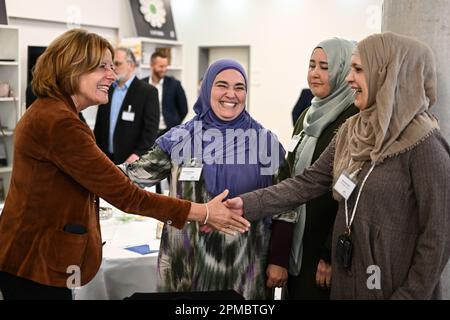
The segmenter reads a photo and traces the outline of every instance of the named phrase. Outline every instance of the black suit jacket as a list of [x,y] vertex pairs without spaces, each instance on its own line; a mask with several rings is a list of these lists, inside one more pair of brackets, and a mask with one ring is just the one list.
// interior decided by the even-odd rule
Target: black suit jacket
[[[114,156],[116,164],[120,164],[127,160],[130,155],[134,153],[140,156],[147,152],[153,145],[158,133],[158,128],[160,116],[159,109],[159,101],[157,89],[149,84],[136,78],[132,82],[123,101],[121,109],[119,113],[113,139],[114,149]],[[111,87],[109,94],[110,98],[108,104],[99,106],[97,114],[94,132],[96,138],[97,144],[104,153],[109,154],[108,143],[110,123],[110,112],[113,92],[115,88]],[[135,118],[133,123],[122,119],[123,112],[127,110],[131,104],[131,111],[135,113]]]
[[[179,81],[172,77],[166,76],[164,79],[163,89],[162,108],[163,117],[168,129],[169,129],[182,123],[186,116],[188,112],[188,108],[187,99],[184,90],[181,85],[180,81]],[[149,77],[147,77],[141,80],[147,83],[150,83]]]

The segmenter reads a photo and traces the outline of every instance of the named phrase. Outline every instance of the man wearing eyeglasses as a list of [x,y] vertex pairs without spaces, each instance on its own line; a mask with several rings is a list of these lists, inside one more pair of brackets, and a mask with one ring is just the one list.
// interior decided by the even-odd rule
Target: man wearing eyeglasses
[[114,63],[117,80],[111,87],[109,94],[110,98],[108,104],[99,106],[94,131],[97,143],[101,150],[116,164],[131,163],[139,159],[139,157],[150,149],[154,142],[157,136],[160,116],[158,92],[155,87],[138,79],[135,74],[136,64],[136,59],[132,51],[126,48],[117,48],[115,54]]

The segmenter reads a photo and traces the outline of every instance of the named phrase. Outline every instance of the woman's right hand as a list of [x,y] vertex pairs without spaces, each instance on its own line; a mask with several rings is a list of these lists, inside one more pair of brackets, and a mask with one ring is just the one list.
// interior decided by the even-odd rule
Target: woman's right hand
[[240,215],[243,215],[244,213],[243,206],[243,202],[242,198],[239,197],[235,197],[224,202],[224,203],[227,208]]
[[282,287],[287,283],[288,277],[288,270],[285,268],[277,265],[269,264],[266,270],[267,279],[266,286],[269,288],[278,287]]

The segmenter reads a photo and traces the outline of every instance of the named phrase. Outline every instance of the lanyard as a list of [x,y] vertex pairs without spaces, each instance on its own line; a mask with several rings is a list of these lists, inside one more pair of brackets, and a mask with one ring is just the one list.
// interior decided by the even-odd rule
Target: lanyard
[[369,176],[375,168],[375,163],[370,169],[366,175],[362,183],[359,191],[357,197],[350,221],[349,223],[348,207],[347,200],[345,200],[345,207],[346,225],[346,232],[349,236],[351,232],[351,226],[353,222],[356,212],[360,197],[364,186]]

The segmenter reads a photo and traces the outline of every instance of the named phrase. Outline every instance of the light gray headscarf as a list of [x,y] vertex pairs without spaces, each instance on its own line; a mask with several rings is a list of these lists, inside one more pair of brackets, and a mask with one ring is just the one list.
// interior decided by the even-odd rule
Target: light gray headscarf
[[[300,134],[304,136],[297,149],[293,169],[292,176],[302,173],[304,169],[310,166],[317,142],[324,129],[338,118],[340,114],[350,107],[354,101],[354,92],[345,80],[350,71],[352,53],[356,45],[356,42],[338,38],[333,38],[321,42],[315,48],[322,48],[327,56],[330,87],[330,94],[324,98],[315,97],[304,119],[303,130]],[[304,232],[306,215],[306,204],[297,208],[297,223],[295,224],[289,269],[292,275],[298,275],[301,268],[302,254],[303,250],[302,241]]]

